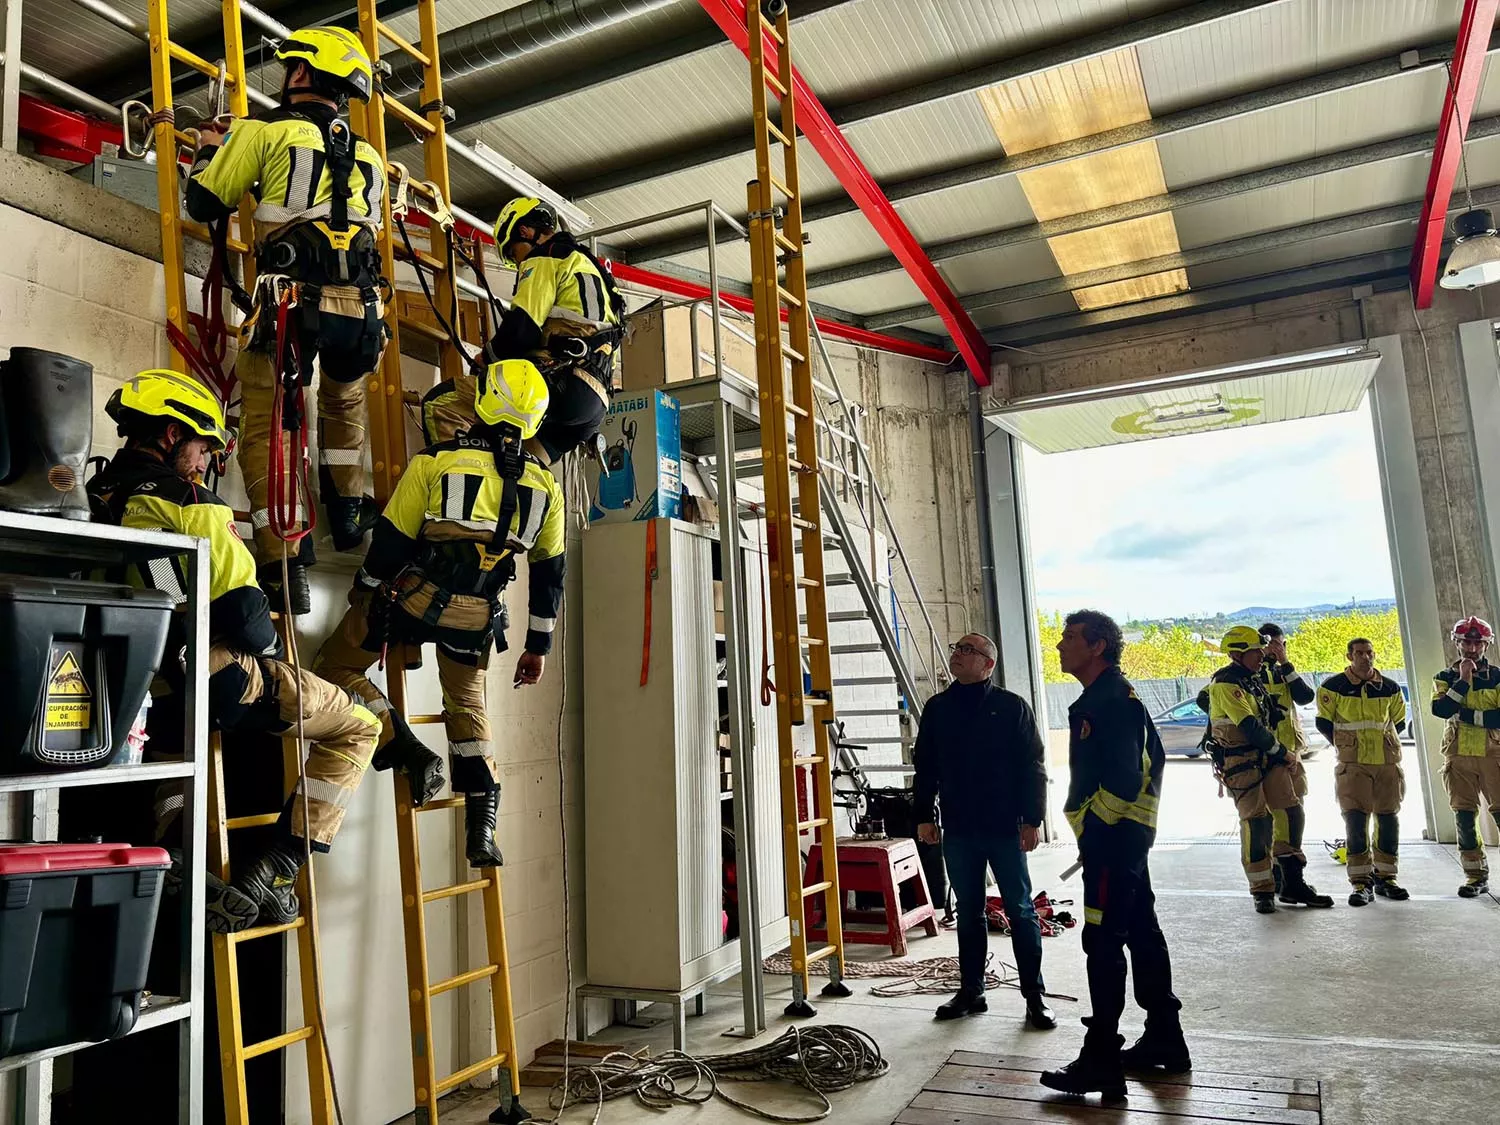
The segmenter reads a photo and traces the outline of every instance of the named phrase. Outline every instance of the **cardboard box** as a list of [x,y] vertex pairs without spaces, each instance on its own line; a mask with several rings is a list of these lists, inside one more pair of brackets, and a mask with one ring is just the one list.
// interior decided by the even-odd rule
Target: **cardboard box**
[[589,523],[622,522],[663,517],[678,519],[682,518],[680,412],[678,401],[660,390],[617,394],[599,430],[606,443],[602,461],[586,460],[590,501]]
[[[645,389],[693,379],[714,377],[712,312],[708,304],[665,306],[658,300],[628,317],[622,352],[622,388],[628,390]],[[756,382],[756,351],[753,324],[721,306],[721,351],[723,366],[752,384]],[[696,314],[699,352],[695,363],[692,344],[692,319]]]

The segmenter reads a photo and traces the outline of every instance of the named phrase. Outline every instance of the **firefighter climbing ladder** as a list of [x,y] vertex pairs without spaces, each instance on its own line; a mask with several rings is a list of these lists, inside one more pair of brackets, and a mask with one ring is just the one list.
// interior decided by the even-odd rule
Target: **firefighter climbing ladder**
[[[757,172],[748,189],[763,468],[766,496],[785,872],[793,974],[793,999],[786,1012],[800,1017],[815,1014],[808,1000],[810,965],[827,958],[830,981],[821,992],[827,997],[851,995],[842,980],[844,956],[838,864],[827,859],[837,855],[830,736],[835,719],[828,625],[816,421],[797,148],[796,112],[787,8],[785,2],[746,3]],[[824,857],[822,881],[804,886],[799,837],[812,829]],[[829,943],[808,950],[808,901],[821,894]],[[794,727],[804,724],[808,708],[814,711],[812,754],[799,755]],[[798,774],[805,767],[810,773],[813,797],[807,820],[798,806]],[[769,102],[773,92],[780,100],[780,121],[773,124]],[[801,534],[802,575],[798,576],[793,537]],[[773,162],[773,143],[784,155],[780,176]],[[805,689],[802,670],[804,650],[810,679]],[[789,339],[784,343],[780,326],[785,311]],[[774,45],[775,64],[767,60],[767,39]],[[805,633],[798,595],[805,602]]]
[[[463,806],[462,796],[431,801],[417,810],[403,779],[397,779],[395,790],[416,1115],[418,1125],[437,1125],[439,1097],[498,1067],[501,1106],[489,1119],[498,1123],[525,1120],[518,1099],[520,1089],[499,867],[483,869],[477,879],[425,891],[422,885],[418,817]],[[420,45],[408,43],[377,19],[375,0],[358,0],[360,37],[376,68],[378,89],[382,38],[420,64],[423,75],[420,110],[416,113],[383,91],[361,113],[356,105],[355,129],[388,161],[385,120],[389,112],[422,140],[426,184],[408,183],[409,189],[427,198],[441,215],[450,196],[435,0],[418,0]],[[443,329],[398,317],[393,300],[385,311],[391,338],[368,397],[375,497],[384,507],[406,463],[405,419],[399,332],[413,330],[438,344],[442,377],[453,380],[466,372],[458,344]],[[433,997],[484,980],[490,981],[496,1051],[444,1077],[434,1072]],[[469,894],[479,894],[484,910],[488,963],[439,981],[429,979],[425,906]],[[439,309],[452,309],[455,280],[447,264],[455,260],[447,251],[451,233],[438,218],[429,224],[429,254],[418,252],[419,264],[435,274],[434,302]],[[393,708],[406,715],[404,663],[397,652],[387,664],[387,693]],[[379,243],[384,277],[394,277],[395,252],[390,198],[387,194]],[[411,724],[442,722],[441,715],[409,715]]]
[[[335,1117],[332,1083],[318,1012],[315,911],[309,872],[305,868],[296,884],[302,912],[292,923],[252,927],[237,934],[212,936],[223,1095],[226,1125],[250,1125],[246,1061],[302,1042],[305,1046],[313,1125],[333,1125]],[[186,339],[188,334],[184,242],[185,235],[208,241],[208,230],[181,217],[177,154],[180,145],[191,147],[195,139],[172,121],[172,64],[174,60],[201,72],[222,89],[228,112],[240,118],[249,112],[239,0],[222,0],[225,54],[218,64],[201,58],[171,40],[166,0],[149,0],[150,53],[153,79],[154,140],[157,150],[158,190],[168,322]],[[245,1043],[239,991],[238,950],[248,942],[288,933],[296,934],[304,1022],[301,1026],[259,1042]],[[214,733],[210,739],[210,775],[208,857],[210,870],[226,882],[230,882],[229,841],[231,831],[275,824],[281,811],[237,817],[227,817],[221,739]],[[253,259],[246,251],[253,208],[248,200],[240,208],[239,239],[229,239],[228,250],[242,255],[246,285],[253,284]],[[286,777],[298,776],[301,747],[294,737],[282,739]],[[189,363],[175,342],[170,349],[170,367],[186,373]]]

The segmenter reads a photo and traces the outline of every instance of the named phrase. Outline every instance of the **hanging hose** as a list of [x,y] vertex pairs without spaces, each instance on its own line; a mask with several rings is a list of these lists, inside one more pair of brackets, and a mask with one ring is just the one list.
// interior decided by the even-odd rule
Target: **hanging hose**
[[[300,342],[295,336],[292,342],[297,378],[290,389],[287,385],[286,364],[287,323],[292,302],[292,287],[283,290],[276,307],[276,380],[273,391],[270,425],[271,440],[268,455],[267,503],[268,525],[275,536],[285,542],[298,542],[316,528],[316,512],[307,475],[309,459],[304,395],[300,380],[303,363]],[[296,463],[289,467],[286,460],[288,455],[283,443],[284,428],[290,431],[291,455]],[[304,518],[298,521],[299,500],[306,500]],[[290,392],[292,412],[288,417],[285,407]],[[289,530],[299,522],[303,524],[301,531]]]
[[[762,1047],[723,1055],[697,1056],[673,1050],[653,1059],[617,1052],[590,1066],[580,1068],[554,1087],[548,1104],[560,1111],[570,1105],[595,1103],[594,1125],[600,1121],[606,1102],[631,1096],[644,1107],[661,1111],[677,1105],[704,1105],[716,1099],[759,1119],[782,1123],[809,1123],[829,1119],[833,1107],[827,1096],[884,1075],[890,1067],[873,1038],[858,1029],[840,1024],[789,1029],[775,1041]],[[731,1082],[758,1082],[770,1080],[797,1086],[816,1100],[817,1109],[802,1113],[777,1113],[730,1096],[722,1085]]]
[[[312,858],[310,803],[308,793],[305,757],[304,705],[302,675],[294,619],[288,617],[284,638],[296,685],[297,718],[296,723],[297,740],[296,759],[303,818],[304,870],[306,874],[307,895],[306,912],[311,950],[312,981],[302,983],[313,988],[318,1028],[329,1076],[330,1092],[338,1125],[344,1125],[331,1051],[329,1047],[321,968],[320,937],[317,918],[315,879]],[[284,538],[280,559],[283,590],[289,587],[289,564],[286,542]]]

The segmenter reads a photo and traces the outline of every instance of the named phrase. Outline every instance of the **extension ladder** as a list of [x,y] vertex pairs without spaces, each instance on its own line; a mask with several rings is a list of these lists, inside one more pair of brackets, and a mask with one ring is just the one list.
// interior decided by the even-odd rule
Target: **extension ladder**
[[[430,801],[418,810],[412,805],[408,787],[399,779],[394,785],[410,1012],[413,1076],[417,1125],[438,1125],[438,1097],[499,1067],[500,1107],[489,1117],[493,1123],[525,1120],[518,1098],[520,1085],[502,899],[501,868],[484,869],[477,879],[429,890],[422,887],[418,816],[463,807],[462,796]],[[420,111],[413,111],[382,90],[363,110],[356,106],[356,130],[388,161],[385,123],[388,112],[422,139],[426,185],[408,182],[408,187],[439,207],[450,197],[435,0],[417,0],[421,44],[413,46],[377,19],[375,0],[358,0],[360,36],[375,66],[379,90],[381,38],[421,64],[423,75]],[[456,379],[466,371],[458,343],[445,330],[399,316],[393,300],[385,311],[391,337],[368,399],[375,496],[382,506],[388,501],[407,459],[399,332],[415,331],[438,344],[443,379]],[[489,980],[496,1040],[495,1052],[446,1076],[435,1074],[432,998],[462,986]],[[488,963],[437,982],[429,978],[425,906],[472,894],[480,895],[485,917]],[[451,232],[435,221],[429,225],[429,253],[410,255],[394,246],[391,201],[387,192],[379,243],[385,277],[393,277],[397,256],[433,273],[436,280],[434,303],[441,309],[453,309],[454,285],[448,243]],[[412,724],[442,722],[442,715],[407,715],[403,659],[395,652],[387,663],[387,693],[392,707]]]
[[[746,2],[757,174],[748,186],[748,202],[774,653],[785,878],[791,938],[793,998],[785,1014],[804,1017],[816,1014],[808,999],[810,965],[827,958],[829,979],[821,995],[838,998],[852,994],[843,982],[844,946],[838,864],[829,865],[818,882],[804,886],[800,844],[802,833],[813,830],[824,855],[837,855],[832,769],[834,708],[821,516],[819,463],[797,147],[796,111],[787,4],[770,0],[763,6],[775,16],[768,20],[759,0]],[[822,894],[828,943],[808,949],[808,900]],[[815,710],[813,753],[799,755],[794,727],[803,726],[808,708]],[[807,820],[799,809],[799,769],[809,768],[814,799]],[[780,123],[773,124],[769,102],[773,91],[780,100]],[[784,164],[779,176],[772,160],[772,143],[780,145]],[[802,575],[798,573],[793,537],[801,536]],[[784,343],[780,325],[785,311],[789,338]],[[772,41],[776,59],[767,60],[767,39]],[[809,674],[806,688],[803,677],[803,652]],[[786,368],[790,364],[790,398]]]
[[[310,871],[305,866],[296,886],[302,913],[292,923],[252,927],[237,934],[212,934],[221,1071],[226,1125],[250,1125],[246,1061],[302,1042],[305,1046],[313,1125],[335,1125],[332,1079],[319,1013],[315,902]],[[259,1042],[246,1043],[241,1015],[238,950],[248,942],[292,932],[296,934],[304,1025]],[[206,61],[171,40],[166,0],[149,0],[149,26],[154,112],[172,109],[172,62],[176,60],[200,72],[222,87],[229,112],[240,118],[249,113],[239,0],[222,0],[225,52],[221,64]],[[209,231],[180,215],[179,145],[192,146],[194,137],[161,118],[154,124],[167,317],[185,340],[188,335],[184,242],[187,235],[208,243]],[[210,736],[209,866],[220,879],[230,883],[229,832],[275,824],[281,811],[230,818],[226,810],[221,739],[216,732]],[[246,287],[254,286],[253,257],[247,241],[252,231],[253,201],[247,198],[239,209],[240,239],[229,239],[228,250],[241,256]],[[282,739],[285,777],[298,777],[302,746],[294,734]],[[172,369],[186,373],[189,363],[174,343],[169,358]],[[285,639],[290,620],[279,621]]]

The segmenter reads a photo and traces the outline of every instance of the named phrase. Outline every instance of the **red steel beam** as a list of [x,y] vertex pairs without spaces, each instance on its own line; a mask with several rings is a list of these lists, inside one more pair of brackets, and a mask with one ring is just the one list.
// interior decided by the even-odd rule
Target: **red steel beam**
[[1452,59],[1435,148],[1410,267],[1411,285],[1416,308],[1425,309],[1431,307],[1452,191],[1462,159],[1462,152],[1471,114],[1479,92],[1489,42],[1500,0],[1466,0]]
[[[824,334],[856,345],[946,365],[954,360],[954,352],[826,318],[814,318]],[[617,279],[670,295],[694,299],[708,299],[712,294],[707,286],[621,262],[610,262],[611,270]],[[750,298],[721,292],[722,303],[752,316],[755,306]],[[459,235],[477,238],[491,246],[494,240],[490,231],[476,229],[459,220],[456,224]],[[412,211],[404,221],[410,226],[426,227],[429,221],[423,213]]]
[[[798,127],[868,219],[946,325],[977,385],[986,386],[990,383],[990,348],[970,317],[811,88],[793,68]],[[703,8],[727,36],[748,57],[749,46],[745,0],[699,0]],[[768,69],[776,65],[778,43],[769,35],[763,35]]]

